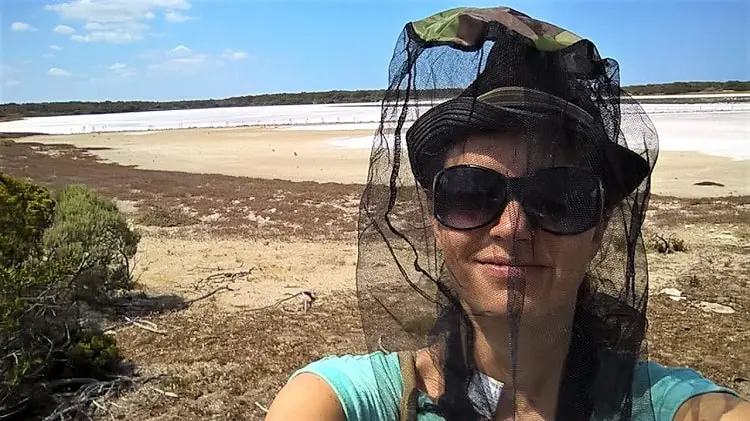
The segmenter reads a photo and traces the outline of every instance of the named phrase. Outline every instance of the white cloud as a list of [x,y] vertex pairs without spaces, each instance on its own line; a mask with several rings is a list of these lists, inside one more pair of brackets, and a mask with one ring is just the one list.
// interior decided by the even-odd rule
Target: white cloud
[[179,55],[184,55],[192,53],[192,50],[187,47],[183,45],[180,45],[171,50],[172,53]]
[[122,77],[130,77],[135,75],[136,73],[135,69],[122,63],[115,63],[108,68],[116,75]]
[[38,30],[29,24],[22,22],[13,22],[10,27],[12,31],[22,32],[25,31],[36,31]]
[[20,82],[16,80],[7,80],[5,84],[9,87],[14,87],[20,85]]
[[153,52],[143,57],[153,60],[155,62],[148,66],[149,74],[160,72],[184,74],[194,74],[204,69],[212,64],[212,61],[208,55],[196,52],[183,45],[180,45],[170,50],[163,52]]
[[48,70],[47,74],[51,76],[64,77],[71,76],[70,72],[66,71],[62,69],[53,67]]
[[170,22],[177,23],[182,23],[191,20],[195,19],[195,17],[185,15],[179,11],[175,10],[172,10],[165,13],[165,19]]
[[50,53],[49,53],[42,54],[41,58],[48,58],[46,59],[54,58],[55,56],[55,55]]
[[244,59],[248,58],[248,54],[246,52],[240,51],[235,51],[231,49],[225,49],[222,55],[223,58],[233,60],[237,60]]
[[102,24],[97,22],[87,22],[84,26],[85,29],[91,31],[103,30],[106,27]]
[[52,50],[57,51],[62,51],[63,49],[63,48],[57,45],[51,45],[48,47]]
[[136,22],[108,23],[89,22],[84,26],[89,32],[84,35],[78,34],[70,36],[72,40],[80,42],[95,42],[99,41],[117,44],[124,44],[143,39],[148,26],[144,24]]
[[57,25],[53,30],[54,32],[59,34],[68,35],[72,34],[76,32],[75,29],[69,26],[65,25]]
[[189,0],[72,0],[62,3],[45,5],[46,10],[57,13],[61,19],[86,22],[85,27],[88,33],[71,37],[76,41],[83,42],[92,42],[127,43],[141,40],[148,34],[149,26],[144,23],[155,18],[157,12],[162,11],[166,14],[176,19],[188,18],[179,11],[188,10],[191,6]]

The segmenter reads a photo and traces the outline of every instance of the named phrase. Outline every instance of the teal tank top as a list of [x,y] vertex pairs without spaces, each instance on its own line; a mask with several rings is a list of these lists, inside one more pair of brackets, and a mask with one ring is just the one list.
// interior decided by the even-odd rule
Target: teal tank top
[[[379,351],[370,354],[330,356],[315,361],[293,373],[290,379],[301,373],[313,373],[325,380],[337,395],[346,417],[346,421],[398,421],[399,405],[403,391],[403,385],[397,353],[384,353]],[[690,398],[710,392],[724,392],[739,396],[729,389],[720,387],[690,368],[668,368],[653,362],[639,362],[635,368],[634,389],[634,400],[638,396],[650,396],[652,405],[657,421],[673,421],[674,416],[681,405]],[[441,416],[431,413],[420,413],[417,421],[445,421]],[[420,393],[417,404],[422,407],[432,402],[426,394]],[[634,421],[640,417],[634,404]]]

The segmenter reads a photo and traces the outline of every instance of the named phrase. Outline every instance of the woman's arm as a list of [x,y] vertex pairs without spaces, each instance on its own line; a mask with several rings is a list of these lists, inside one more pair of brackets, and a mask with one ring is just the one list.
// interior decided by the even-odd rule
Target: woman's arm
[[281,389],[272,403],[264,421],[346,421],[345,415],[338,398],[326,381],[314,374],[308,373],[302,373],[295,377]]
[[727,393],[707,393],[692,398],[683,403],[675,416],[674,421],[746,421],[750,420],[750,403]]

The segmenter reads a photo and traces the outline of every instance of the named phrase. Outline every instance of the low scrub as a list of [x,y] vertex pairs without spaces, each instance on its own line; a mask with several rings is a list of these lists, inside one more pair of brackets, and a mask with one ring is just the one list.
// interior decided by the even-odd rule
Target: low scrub
[[135,255],[140,237],[138,233],[130,229],[126,220],[112,201],[106,199],[87,187],[78,185],[72,185],[66,187],[58,193],[53,226],[44,234],[44,246],[50,259],[64,272],[74,274],[70,284],[74,287],[75,298],[90,301],[95,301],[112,291],[132,288],[131,263]]
[[685,252],[688,250],[686,244],[684,240],[678,237],[674,236],[665,237],[658,234],[653,234],[651,242],[652,249],[660,253],[667,254],[677,252]]
[[140,211],[136,219],[137,223],[145,226],[162,227],[178,227],[194,225],[200,222],[198,219],[186,213],[180,209],[170,209],[158,206],[146,208]]
[[[95,302],[118,290],[132,288],[131,265],[140,236],[130,228],[112,203],[83,186],[69,186],[54,195],[44,187],[0,174],[0,356],[0,419],[29,419],[42,418],[74,395],[80,385],[98,379],[108,379],[120,366],[121,359],[114,339],[104,335],[98,326],[84,324],[81,310],[84,300]],[[77,412],[70,412],[67,416],[76,416]]]

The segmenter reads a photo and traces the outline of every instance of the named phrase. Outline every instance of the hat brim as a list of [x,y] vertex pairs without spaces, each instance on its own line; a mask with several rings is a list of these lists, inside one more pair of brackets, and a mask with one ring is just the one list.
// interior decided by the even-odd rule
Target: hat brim
[[612,141],[606,136],[601,127],[597,127],[595,118],[576,105],[546,93],[526,88],[508,87],[478,97],[460,96],[436,105],[419,117],[406,132],[406,139],[412,170],[418,182],[425,188],[431,187],[432,179],[439,168],[435,168],[435,158],[443,158],[444,152],[456,142],[476,133],[506,129],[510,127],[522,127],[530,121],[550,120],[564,116],[575,121],[577,141],[590,142],[601,155],[602,161],[600,171],[611,201],[618,201],[634,192],[651,171],[648,161],[635,152]]

